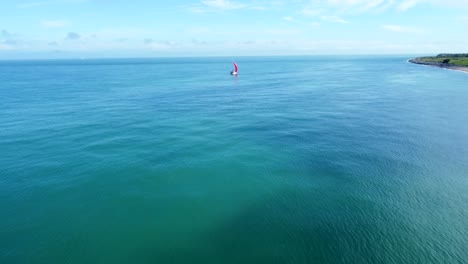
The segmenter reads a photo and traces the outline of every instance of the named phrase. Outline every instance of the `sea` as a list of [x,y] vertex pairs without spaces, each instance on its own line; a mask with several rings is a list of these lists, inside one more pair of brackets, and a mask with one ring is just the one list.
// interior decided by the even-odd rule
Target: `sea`
[[[412,64],[406,61],[413,56],[390,56],[315,56],[44,60],[0,61],[0,263],[10,264],[61,263],[332,263],[380,264],[400,263],[467,263],[468,257],[468,73]],[[234,60],[239,66],[239,76],[230,76]]]

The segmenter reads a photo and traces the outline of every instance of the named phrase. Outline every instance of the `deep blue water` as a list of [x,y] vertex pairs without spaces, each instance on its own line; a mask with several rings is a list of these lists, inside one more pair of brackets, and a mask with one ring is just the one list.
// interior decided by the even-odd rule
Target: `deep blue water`
[[32,61],[0,61],[0,263],[367,263],[464,263],[468,258],[468,74],[407,63],[408,56],[324,56],[320,57],[236,57],[240,69],[238,77],[230,76],[231,58],[195,58]]

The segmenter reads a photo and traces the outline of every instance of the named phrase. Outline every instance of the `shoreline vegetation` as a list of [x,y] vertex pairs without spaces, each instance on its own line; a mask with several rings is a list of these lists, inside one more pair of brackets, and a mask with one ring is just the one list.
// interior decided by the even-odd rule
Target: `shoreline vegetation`
[[463,54],[440,54],[436,56],[420,57],[414,58],[409,60],[409,62],[417,64],[425,65],[461,71],[468,72],[468,52]]

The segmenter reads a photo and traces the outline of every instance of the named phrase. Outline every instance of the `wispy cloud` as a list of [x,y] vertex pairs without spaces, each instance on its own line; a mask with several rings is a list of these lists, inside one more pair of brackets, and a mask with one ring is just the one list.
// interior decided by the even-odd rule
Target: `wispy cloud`
[[322,14],[322,10],[317,9],[313,9],[306,7],[308,8],[304,8],[301,12],[303,14],[309,16],[316,16],[320,14],[321,12]]
[[342,14],[345,13],[351,13],[355,14],[371,12],[378,13],[391,9],[401,12],[407,11],[419,5],[429,5],[441,7],[458,6],[460,7],[467,6],[468,0],[324,0],[322,1],[311,1],[312,5],[309,5],[306,10],[311,10],[312,14],[318,9],[323,8],[328,11],[337,11]]
[[[365,1],[361,7],[362,11],[366,11],[369,10],[374,9],[382,5],[387,1],[384,0],[368,0],[370,1]],[[387,2],[391,2],[393,1],[389,1]]]
[[395,0],[388,0],[383,3],[377,6],[374,10],[376,13],[380,13],[385,11],[391,8],[395,5]]
[[121,43],[125,42],[129,40],[128,38],[117,38],[113,40],[116,42]]
[[63,20],[44,20],[46,21],[41,21],[41,25],[44,27],[51,28],[62,28],[67,26],[70,25],[70,22]]
[[407,11],[415,7],[415,6],[424,4],[442,7],[455,6],[466,7],[468,3],[468,0],[324,0],[323,3],[325,4],[318,4],[318,6],[327,6],[335,10],[339,10],[340,12],[353,13],[358,13],[371,12],[378,13],[382,12],[391,8],[401,12]]
[[186,33],[190,35],[198,35],[211,33],[213,31],[210,28],[206,27],[191,27],[186,30]]
[[15,40],[11,39],[5,39],[7,40],[2,40],[2,43],[13,46],[17,45],[19,43]]
[[255,45],[256,43],[256,42],[252,40],[248,40],[246,41],[239,42],[236,44],[241,45],[248,46]]
[[404,26],[398,25],[383,25],[382,28],[388,31],[390,31],[400,33],[423,33],[424,31],[424,30],[419,28],[413,27]]
[[346,24],[350,22],[348,21],[347,21],[337,16],[321,16],[320,18],[324,21],[326,21],[336,23],[341,23]]
[[154,51],[165,51],[170,50],[179,45],[177,42],[171,41],[152,41],[151,43],[147,44],[150,49]]
[[290,16],[285,16],[287,17],[283,17],[283,20],[290,21],[294,21],[294,18]]
[[249,9],[263,11],[263,10],[267,10],[267,7],[258,5],[252,5],[254,6],[250,6]]
[[310,25],[310,26],[315,27],[319,27],[320,25],[320,23],[318,22],[312,22]]
[[154,43],[150,45],[150,49],[156,51],[165,51],[171,48],[169,45],[161,43]]
[[397,9],[400,11],[406,11],[411,8],[418,4],[419,3],[423,1],[424,0],[404,0],[399,4]]
[[65,39],[68,40],[77,40],[81,38],[81,36],[77,33],[73,32],[69,32],[66,36]]
[[232,0],[234,1],[228,0],[204,0],[200,2],[193,4],[188,7],[189,10],[195,13],[204,13],[208,12],[221,11],[236,10],[245,9],[259,11],[264,11],[277,4],[276,1],[266,3],[266,1],[246,3],[238,1]]
[[13,50],[17,48],[18,42],[15,37],[15,35],[3,29],[3,30],[0,31],[0,50],[6,51],[7,50]]
[[4,51],[15,50],[15,47],[11,45],[1,42],[0,43],[0,51]]
[[199,40],[194,38],[191,40],[191,42],[192,44],[197,45],[207,45],[208,43],[209,42]]
[[4,29],[0,31],[0,38],[6,38],[13,37],[14,35],[10,33],[6,30],[4,30]]
[[301,33],[301,31],[297,29],[267,29],[265,32],[265,33],[275,35],[297,35]]
[[6,49],[6,46],[13,48],[13,47],[18,45],[20,41],[20,39],[18,39],[17,35],[9,32],[8,31],[3,29],[3,30],[0,31],[0,42]]
[[227,0],[206,0],[201,2],[204,6],[217,9],[225,10],[240,9],[246,7],[246,6],[247,5],[236,2]]
[[342,11],[357,13],[361,13],[375,10],[389,7],[393,4],[394,0],[326,0],[326,3],[333,8],[337,8]]

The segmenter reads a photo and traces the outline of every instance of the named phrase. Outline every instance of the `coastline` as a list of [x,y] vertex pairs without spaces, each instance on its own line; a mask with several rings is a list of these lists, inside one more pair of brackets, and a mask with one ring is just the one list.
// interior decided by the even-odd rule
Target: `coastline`
[[451,70],[460,71],[467,73],[468,73],[468,67],[459,66],[448,63],[443,63],[427,62],[420,60],[420,58],[418,56],[417,58],[409,59],[408,62],[416,64],[430,66],[442,68]]

